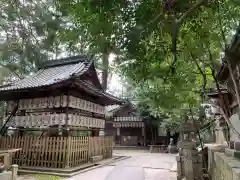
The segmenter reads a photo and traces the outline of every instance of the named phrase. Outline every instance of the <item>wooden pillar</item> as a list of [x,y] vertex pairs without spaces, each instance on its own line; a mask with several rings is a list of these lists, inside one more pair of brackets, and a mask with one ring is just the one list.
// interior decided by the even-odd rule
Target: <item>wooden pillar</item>
[[10,160],[11,162],[10,153],[5,153],[4,156],[4,167],[5,169],[9,169],[11,165],[11,164]]
[[143,142],[143,146],[146,146],[146,134],[144,124],[143,125],[142,130]]
[[[66,119],[64,131],[65,131],[64,136],[69,136],[69,105],[70,101],[69,92],[67,92],[67,103],[65,111],[66,109],[65,113],[66,115]],[[62,128],[60,124],[59,127],[60,130]]]
[[70,163],[71,159],[70,160],[71,152],[71,146],[72,140],[70,136],[69,137],[68,136],[66,140],[65,138],[67,144],[66,155],[66,161],[65,168],[69,168],[70,167]]
[[13,166],[12,164],[12,180],[17,180],[17,179],[18,165],[14,164]]
[[120,132],[120,128],[118,127],[117,126],[116,131],[117,140],[118,142],[117,143],[121,144]]

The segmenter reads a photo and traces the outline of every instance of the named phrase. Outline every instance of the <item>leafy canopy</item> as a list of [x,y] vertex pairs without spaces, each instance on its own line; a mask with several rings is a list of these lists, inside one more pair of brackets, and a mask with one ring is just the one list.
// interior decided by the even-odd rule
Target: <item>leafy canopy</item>
[[140,102],[147,104],[150,108],[152,113],[161,115],[162,113],[177,117],[182,116],[189,107],[199,106],[204,96],[205,89],[210,87],[214,84],[211,70],[220,57],[220,53],[230,38],[234,29],[239,25],[237,19],[240,15],[239,2],[227,0],[215,0],[211,1],[205,0],[182,0],[172,1],[166,0],[162,1],[156,0],[118,1],[120,0],[106,1],[87,0],[79,1],[68,1],[58,0],[60,11],[72,19],[76,27],[81,29],[90,47],[94,48],[94,54],[100,53],[106,48],[116,55],[118,69],[131,89],[131,95]]
[[238,25],[238,18],[240,14],[239,1],[227,0],[177,0],[173,1],[167,0],[145,0],[127,1],[114,0],[110,1],[98,0],[67,1],[63,0],[50,0],[42,1],[22,0],[12,1],[1,1],[1,22],[0,30],[3,37],[0,43],[0,49],[1,66],[17,73],[20,77],[33,71],[45,59],[57,57],[63,53],[69,55],[87,52],[102,60],[103,77],[107,80],[109,64],[108,58],[111,53],[115,55],[116,67],[122,75],[131,89],[131,93],[135,99],[148,105],[152,113],[160,115],[166,114],[172,119],[182,117],[188,107],[198,106],[203,98],[205,89],[213,85],[212,69],[229,40]]

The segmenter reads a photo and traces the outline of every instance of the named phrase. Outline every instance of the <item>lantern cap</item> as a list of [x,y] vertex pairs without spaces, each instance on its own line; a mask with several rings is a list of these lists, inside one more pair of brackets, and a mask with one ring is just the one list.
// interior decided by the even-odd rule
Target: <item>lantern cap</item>
[[193,122],[195,121],[185,121],[185,123],[184,121],[180,127],[179,132],[186,133],[197,132],[197,131],[200,126],[200,122],[198,121]]

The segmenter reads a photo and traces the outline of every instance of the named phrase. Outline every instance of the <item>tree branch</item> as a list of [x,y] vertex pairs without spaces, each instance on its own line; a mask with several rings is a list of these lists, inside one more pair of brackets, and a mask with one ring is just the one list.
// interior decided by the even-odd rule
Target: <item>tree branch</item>
[[218,16],[217,16],[219,24],[221,34],[222,38],[222,39],[224,43],[225,50],[227,50],[227,44],[224,30],[223,29],[222,21],[220,15],[220,6],[218,1],[217,3],[217,12]]
[[0,62],[0,66],[1,66],[7,69],[16,76],[20,79],[22,79],[22,78],[17,72],[13,71],[8,67],[5,65],[1,63]]
[[181,26],[182,25],[184,20],[189,16],[190,16],[190,14],[202,5],[206,0],[201,0],[196,3],[187,11],[178,19],[175,22],[175,27],[173,31],[172,38],[172,47],[173,61],[170,67],[170,69],[173,73],[174,69],[173,71],[175,65],[177,61],[177,43],[180,30]]
[[177,21],[178,22],[182,23],[183,20],[188,17],[191,13],[202,5],[206,0],[199,0],[198,2],[194,4],[191,8],[182,15]]
[[191,51],[190,54],[197,67],[199,71],[202,76],[203,80],[202,88],[204,95],[205,93],[207,83],[207,79],[206,75],[201,68],[196,59],[195,59],[193,54],[192,53]]

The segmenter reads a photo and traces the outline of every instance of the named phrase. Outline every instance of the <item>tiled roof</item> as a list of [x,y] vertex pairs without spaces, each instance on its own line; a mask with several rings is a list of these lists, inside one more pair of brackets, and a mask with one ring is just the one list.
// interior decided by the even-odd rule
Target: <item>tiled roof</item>
[[134,110],[138,109],[137,108],[136,105],[135,105],[130,102],[125,102],[125,104],[120,105],[116,105],[106,106],[105,110],[106,112],[106,116],[111,116],[113,115],[118,111],[127,106],[129,106]]
[[121,104],[123,103],[123,100],[119,98],[108,93],[98,89],[91,84],[85,81],[79,79],[78,82],[78,83],[81,87],[82,88],[86,90],[86,91],[98,96],[101,96],[109,98],[114,100],[115,101],[116,101]]
[[110,106],[106,106],[105,109],[105,115],[106,117],[110,117],[113,116],[112,110],[113,112],[114,110],[120,108],[118,107],[123,107],[119,105],[108,105]]
[[239,65],[239,56],[240,50],[239,52],[240,40],[240,25],[237,29],[235,34],[232,39],[230,44],[227,48],[224,53],[224,57],[222,58],[221,59],[221,64],[217,65],[219,67],[216,67],[217,72],[216,77],[220,82],[222,85],[229,77],[229,69],[227,61],[231,64],[231,68],[234,70],[237,66],[238,63]]
[[73,56],[65,58],[63,58],[55,60],[50,60],[43,62],[41,66],[40,65],[40,69],[44,69],[52,67],[61,66],[72,64],[75,64],[81,62],[87,64],[92,61],[90,60],[91,58],[85,55],[79,55],[77,56]]
[[[59,60],[54,60],[46,62],[43,69],[41,69],[34,75],[8,85],[3,86],[1,87],[0,85],[0,92],[3,91],[19,90],[24,89],[34,88],[46,86],[58,83],[67,79],[74,75],[80,75],[84,73],[89,67],[92,63],[92,61],[84,59],[84,62],[81,55],[79,59],[77,59],[76,55],[74,61],[70,61],[69,58]],[[60,65],[60,60],[62,63],[61,67]],[[69,59],[69,62],[65,61]],[[57,62],[59,63],[54,63]]]
[[110,105],[105,107],[105,112],[108,112],[120,107],[120,105]]
[[223,88],[220,89],[220,92],[216,89],[218,88],[212,88],[214,89],[210,89],[206,90],[206,95],[209,96],[214,96],[220,94],[221,91],[222,94],[226,94],[229,93],[227,89]]
[[93,63],[87,56],[75,56],[72,57],[56,60],[47,61],[42,64],[42,66],[36,74],[25,78],[21,80],[5,86],[0,86],[0,93],[7,93],[13,91],[29,90],[30,89],[50,86],[67,80],[73,78],[76,85],[85,91],[91,94],[102,98],[103,101],[107,100],[109,102],[106,104],[114,104],[116,103],[121,104],[122,100],[110,94],[105,92],[100,88],[93,85],[91,83],[81,79],[81,75],[85,73],[90,68]]

